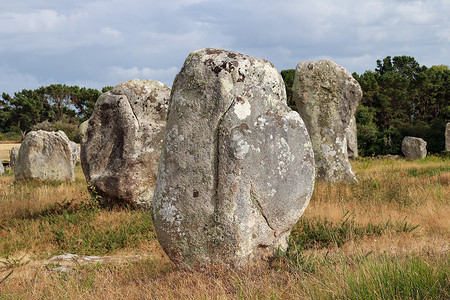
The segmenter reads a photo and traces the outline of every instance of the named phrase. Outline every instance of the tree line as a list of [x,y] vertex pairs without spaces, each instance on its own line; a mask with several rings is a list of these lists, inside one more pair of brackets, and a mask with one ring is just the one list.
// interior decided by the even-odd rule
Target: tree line
[[3,92],[0,102],[0,134],[8,138],[19,139],[24,137],[26,133],[34,129],[57,130],[63,130],[73,140],[78,140],[77,131],[78,125],[89,118],[92,112],[96,101],[102,93],[113,87],[104,87],[101,92],[96,89],[74,86],[68,86],[64,84],[53,84],[48,86],[32,90],[23,89],[12,96]]
[[[401,154],[401,143],[404,136],[422,137],[427,143],[428,152],[436,153],[443,152],[445,124],[450,121],[450,68],[446,65],[428,67],[420,65],[413,57],[405,56],[388,57],[378,60],[374,71],[367,71],[360,75],[355,73],[352,74],[362,87],[363,97],[356,114],[359,153],[363,156]],[[90,117],[96,101],[101,94],[113,87],[104,87],[102,91],[83,87],[53,84],[33,90],[22,90],[11,95],[3,93],[0,102],[0,136],[23,138],[31,129],[63,130],[73,140],[78,141],[77,130],[79,124]],[[288,105],[295,109],[295,104],[292,98],[292,88],[295,69],[280,71],[285,82],[288,99]]]
[[[413,136],[423,138],[427,143],[427,150],[432,153],[439,153],[444,150],[445,140],[444,136],[446,123],[450,121],[450,68],[446,65],[428,67],[420,65],[413,57],[405,56],[389,57],[377,61],[377,66],[374,71],[367,71],[360,75],[353,73],[353,77],[359,82],[363,92],[362,100],[355,115],[357,124],[358,149],[361,156],[367,156],[394,154],[401,154],[401,144],[404,136]],[[288,104],[295,109],[295,104],[292,99],[292,87],[295,70],[283,70],[281,74],[286,84],[286,90],[288,97]]]

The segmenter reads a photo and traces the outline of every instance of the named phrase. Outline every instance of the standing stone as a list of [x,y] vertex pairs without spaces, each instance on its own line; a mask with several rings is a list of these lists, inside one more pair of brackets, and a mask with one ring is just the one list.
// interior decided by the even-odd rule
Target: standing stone
[[3,174],[4,172],[4,168],[2,160],[0,158],[0,174]]
[[15,180],[31,179],[50,180],[74,180],[74,171],[72,161],[72,153],[69,139],[63,131],[53,132],[39,130],[37,131],[32,131],[27,134],[20,147],[15,164]]
[[80,144],[85,143],[86,141],[86,133],[88,126],[88,120],[80,124],[78,130],[78,134],[80,138]]
[[15,164],[18,154],[20,147],[21,146],[14,146],[10,151],[10,166],[11,170],[14,170],[15,166]]
[[362,91],[357,81],[344,68],[329,60],[319,60],[312,62],[300,62],[297,66],[293,86],[293,96],[298,110],[305,123],[311,138],[314,150],[317,178],[323,181],[333,182],[338,181],[357,181],[348,159],[347,144],[347,133],[351,121],[362,97]]
[[425,158],[427,154],[427,150],[426,148],[427,144],[423,139],[415,137],[406,136],[403,140],[401,149],[406,158],[411,160],[416,159],[420,159]]
[[93,113],[89,120],[84,134],[81,134],[81,163],[86,178],[107,201],[130,204],[137,207],[150,208],[156,177],[170,93],[169,87],[157,81],[136,79],[119,84],[111,90],[101,95],[96,103]]
[[80,146],[76,143],[72,141],[69,141],[72,153],[72,160],[73,166],[75,166],[77,161],[80,157],[80,153],[81,151]]
[[357,133],[356,119],[355,116],[353,116],[350,121],[349,127],[347,129],[347,147],[348,157],[354,159],[358,157]]
[[207,48],[191,53],[174,81],[152,210],[153,221],[159,242],[172,261],[181,266],[195,266],[216,263],[232,266],[243,266],[267,255],[271,255],[277,247],[286,247],[288,235],[308,204],[313,190],[314,178],[314,156],[308,133],[301,117],[287,106],[285,89],[282,78],[272,64],[267,61],[224,50]]
[[445,139],[445,151],[450,151],[450,122],[446,124]]

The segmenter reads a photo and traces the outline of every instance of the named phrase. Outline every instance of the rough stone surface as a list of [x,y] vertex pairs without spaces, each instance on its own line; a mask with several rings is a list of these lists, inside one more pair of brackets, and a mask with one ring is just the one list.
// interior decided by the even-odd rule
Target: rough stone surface
[[193,266],[217,263],[238,267],[254,262],[267,255],[271,255],[277,247],[285,247],[292,226],[296,223],[308,204],[313,190],[314,180],[314,156],[308,133],[301,117],[286,105],[286,95],[282,78],[272,64],[264,60],[224,50],[207,48],[191,53],[186,60],[182,69],[175,79],[173,87],[152,210],[153,219],[158,239],[164,250],[175,263],[182,266]]
[[0,174],[3,174],[4,172],[4,168],[2,160],[0,158]]
[[418,159],[425,158],[427,154],[427,150],[426,148],[427,144],[423,139],[415,137],[406,136],[403,140],[401,149],[406,158],[411,160],[414,159]]
[[86,133],[88,126],[89,121],[87,120],[80,124],[78,129],[78,133],[80,137],[80,144],[85,143],[86,141]]
[[446,124],[445,139],[445,149],[446,151],[450,151],[450,122]]
[[15,164],[15,180],[31,179],[50,180],[74,180],[74,171],[72,161],[72,153],[69,139],[63,131],[52,132],[39,130],[37,131],[32,131],[27,134],[20,147]]
[[97,192],[108,200],[115,203],[127,203],[137,207],[150,208],[156,177],[170,93],[170,87],[156,81],[135,79],[118,85],[111,90],[101,95],[96,103],[93,114],[88,121],[87,127],[81,135],[81,164],[87,180],[93,184]]
[[362,97],[362,91],[357,81],[344,68],[329,60],[319,60],[311,62],[301,62],[297,65],[294,78],[293,93],[297,108],[307,127],[313,144],[316,166],[316,175],[319,180],[332,182],[341,181],[357,181],[348,159],[347,144],[347,132],[351,121]]
[[350,121],[349,127],[347,129],[347,147],[348,157],[353,159],[358,157],[358,152],[357,135],[356,118],[353,116]]
[[75,166],[77,161],[80,157],[80,151],[81,153],[80,145],[72,141],[69,141],[72,153],[72,160],[73,166]]
[[18,154],[20,147],[21,146],[14,146],[10,151],[10,167],[13,171],[15,167],[15,164]]

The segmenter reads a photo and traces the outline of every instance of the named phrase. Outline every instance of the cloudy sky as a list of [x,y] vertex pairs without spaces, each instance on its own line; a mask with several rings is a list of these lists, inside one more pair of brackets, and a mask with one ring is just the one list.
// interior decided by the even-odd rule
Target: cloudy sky
[[430,66],[441,64],[450,65],[450,0],[430,0],[418,1],[396,0],[316,0],[312,1],[292,0],[126,0],[0,0],[0,92],[12,94],[23,89],[33,89],[54,83],[62,83],[100,89],[104,86],[113,86],[124,81],[136,78],[158,80],[170,86],[189,52],[206,47],[218,47],[270,60],[279,71],[292,68],[300,61],[328,58],[343,66],[349,71],[361,74],[366,70],[375,70],[377,60],[388,56],[411,55],[422,65]]

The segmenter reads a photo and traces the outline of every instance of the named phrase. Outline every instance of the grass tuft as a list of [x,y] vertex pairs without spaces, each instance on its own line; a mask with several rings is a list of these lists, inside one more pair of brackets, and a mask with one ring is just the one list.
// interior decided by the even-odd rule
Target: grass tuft
[[409,256],[405,258],[392,257],[387,255],[382,255],[368,261],[358,262],[356,268],[346,270],[345,277],[348,288],[344,298],[349,299],[449,299],[450,295],[450,283],[448,275],[450,270],[450,265],[448,260],[429,261],[417,256]]

